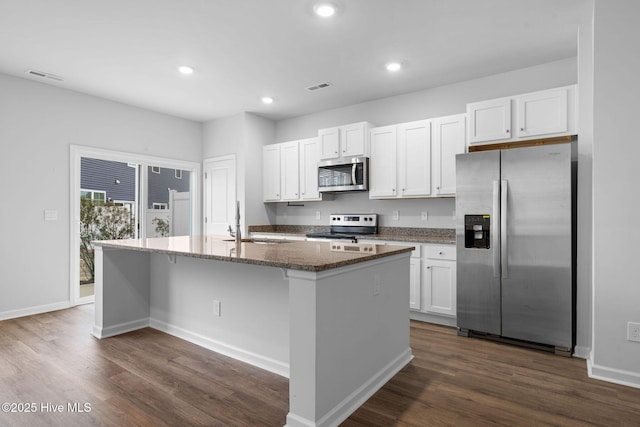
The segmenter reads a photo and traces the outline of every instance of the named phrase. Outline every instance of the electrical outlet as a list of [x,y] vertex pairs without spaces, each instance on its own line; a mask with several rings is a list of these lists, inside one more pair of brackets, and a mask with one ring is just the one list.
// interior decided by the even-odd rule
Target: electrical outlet
[[220,317],[221,315],[221,302],[218,300],[214,300],[213,303],[213,312],[214,316]]
[[421,211],[421,220],[426,221],[428,220],[428,213],[427,211],[423,211],[422,213]]
[[379,274],[375,274],[374,277],[373,295],[376,296],[380,294],[381,288],[381,278]]
[[627,340],[631,341],[640,342],[640,323],[628,322]]
[[393,220],[399,220],[399,211],[395,210],[394,210],[392,214]]
[[315,215],[315,219],[318,220],[322,219],[321,218],[321,213],[320,211],[316,211]]

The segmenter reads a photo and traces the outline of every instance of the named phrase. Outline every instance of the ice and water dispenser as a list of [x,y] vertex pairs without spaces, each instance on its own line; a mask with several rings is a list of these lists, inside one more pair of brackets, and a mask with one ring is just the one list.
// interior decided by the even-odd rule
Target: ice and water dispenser
[[490,215],[484,214],[479,215],[465,215],[465,248],[469,248],[490,249]]

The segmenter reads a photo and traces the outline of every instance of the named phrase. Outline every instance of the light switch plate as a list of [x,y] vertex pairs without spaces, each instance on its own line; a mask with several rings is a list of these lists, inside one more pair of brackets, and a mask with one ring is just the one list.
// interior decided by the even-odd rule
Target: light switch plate
[[393,220],[399,220],[399,211],[395,210],[394,209],[392,216],[393,214]]
[[57,221],[58,219],[58,211],[56,210],[44,210],[44,220],[47,221]]

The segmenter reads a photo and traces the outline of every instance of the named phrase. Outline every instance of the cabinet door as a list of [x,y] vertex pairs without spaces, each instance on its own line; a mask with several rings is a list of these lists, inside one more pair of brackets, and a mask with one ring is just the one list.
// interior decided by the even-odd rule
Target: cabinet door
[[340,130],[337,126],[336,128],[332,128],[324,129],[319,130],[318,135],[320,147],[320,159],[331,159],[340,157]]
[[371,129],[370,140],[371,146],[370,169],[370,198],[395,198],[397,194],[396,192],[397,146],[397,127],[395,125]]
[[431,122],[427,120],[423,120],[401,124],[397,126],[398,152],[398,168],[400,195],[402,197],[411,197],[428,196],[431,192]]
[[264,201],[280,201],[280,181],[281,177],[280,170],[280,144],[274,144],[263,147],[263,197]]
[[409,305],[410,309],[420,310],[421,306],[421,260],[416,258],[410,258],[410,298]]
[[281,153],[280,174],[281,172],[280,188],[281,200],[299,200],[299,143],[295,141],[281,144]]
[[467,105],[467,112],[469,119],[469,142],[473,143],[505,139],[511,138],[511,98],[504,98],[502,99],[492,100],[474,103]]
[[320,195],[318,189],[318,171],[319,149],[318,138],[310,138],[300,141],[299,147],[300,167],[299,171],[300,181],[300,198],[303,200],[320,200]]
[[433,120],[433,160],[432,164],[433,172],[434,195],[455,195],[456,183],[455,155],[465,153],[466,116],[465,114],[456,115],[438,118]]
[[567,89],[558,89],[524,95],[516,98],[517,112],[517,126],[516,128],[518,137],[526,137],[556,133],[566,133],[568,129]]
[[424,286],[423,289],[423,311],[426,312],[456,316],[456,263],[452,261],[438,261],[429,259],[425,259],[423,263],[422,278]]
[[340,135],[341,157],[365,156],[369,152],[366,148],[366,140],[367,136],[365,123],[355,123],[355,124],[343,126],[340,127]]

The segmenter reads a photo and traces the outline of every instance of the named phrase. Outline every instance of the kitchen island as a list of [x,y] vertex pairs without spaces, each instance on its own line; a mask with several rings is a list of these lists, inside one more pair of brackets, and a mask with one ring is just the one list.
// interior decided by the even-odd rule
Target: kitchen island
[[289,412],[286,418],[286,426],[334,426],[344,420],[412,359],[409,343],[409,259],[412,248],[369,244],[347,244],[343,242],[267,241],[250,240],[239,243],[217,236],[176,237],[95,242],[95,322],[92,333],[99,339],[146,327],[152,327],[289,378]]

